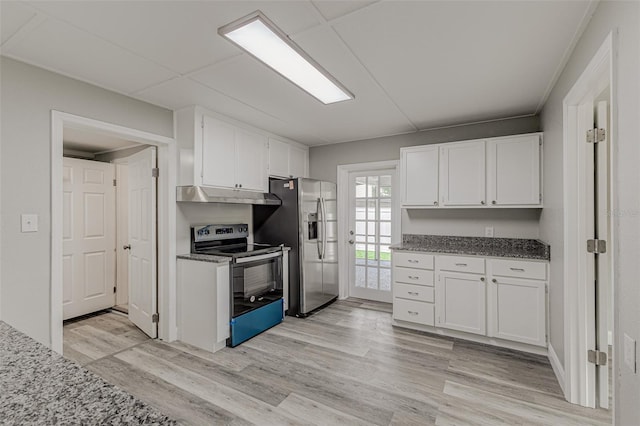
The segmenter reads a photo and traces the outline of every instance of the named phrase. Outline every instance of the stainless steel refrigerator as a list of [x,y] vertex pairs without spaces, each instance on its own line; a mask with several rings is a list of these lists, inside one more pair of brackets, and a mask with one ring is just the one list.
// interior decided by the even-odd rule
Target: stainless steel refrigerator
[[289,259],[289,283],[288,314],[302,317],[307,316],[310,312],[331,302],[337,298],[338,294],[337,211],[337,191],[335,183],[303,178],[270,181],[270,192],[282,200],[282,205],[278,207],[262,206],[254,206],[254,241],[258,243],[281,244],[291,247]]

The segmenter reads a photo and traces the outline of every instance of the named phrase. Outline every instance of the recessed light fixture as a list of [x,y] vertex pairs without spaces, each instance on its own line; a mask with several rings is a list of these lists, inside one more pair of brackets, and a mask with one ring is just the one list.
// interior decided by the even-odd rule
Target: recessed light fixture
[[235,44],[325,104],[354,99],[354,95],[349,91],[296,44],[281,30],[265,16],[259,10],[218,29],[219,34],[227,38]]

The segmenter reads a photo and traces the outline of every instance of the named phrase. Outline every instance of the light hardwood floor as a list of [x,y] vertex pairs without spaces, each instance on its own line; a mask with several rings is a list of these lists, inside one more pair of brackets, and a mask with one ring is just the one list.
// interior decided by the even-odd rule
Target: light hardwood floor
[[181,344],[148,339],[121,315],[111,313],[68,324],[64,326],[65,354],[111,383],[120,387],[182,423],[195,425],[232,424],[281,425],[285,424],[366,425],[497,425],[602,425],[611,423],[610,412],[578,407],[565,402],[547,358],[391,327],[390,305],[350,299],[337,302],[307,319],[287,318],[283,323],[235,348],[227,348],[212,354]]

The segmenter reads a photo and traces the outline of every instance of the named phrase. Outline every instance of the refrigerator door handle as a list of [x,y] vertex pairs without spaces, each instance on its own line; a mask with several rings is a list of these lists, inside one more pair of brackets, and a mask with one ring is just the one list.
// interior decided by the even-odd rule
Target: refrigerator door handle
[[321,197],[322,213],[322,230],[323,234],[322,255],[322,259],[325,259],[326,248],[327,242],[327,227],[326,212],[326,208],[325,199]]
[[[324,245],[324,241],[321,237],[316,239],[317,244],[318,258],[320,261],[323,257]],[[317,214],[322,215],[323,215],[322,204],[322,198],[318,198],[317,201]],[[317,222],[320,222],[319,218]],[[322,247],[321,249],[321,245],[322,243]]]

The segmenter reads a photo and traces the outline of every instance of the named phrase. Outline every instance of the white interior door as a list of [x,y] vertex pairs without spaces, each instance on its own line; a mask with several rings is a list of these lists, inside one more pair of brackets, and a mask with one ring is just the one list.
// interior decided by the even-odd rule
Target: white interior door
[[156,234],[156,179],[153,175],[153,170],[156,166],[156,147],[150,147],[146,149],[128,157],[129,227],[129,238],[128,242],[129,250],[129,319],[146,334],[153,338],[157,337],[157,320],[154,321],[154,316],[157,312],[157,272],[156,259],[157,255]]
[[395,237],[394,233],[397,228],[398,215],[395,206],[396,169],[388,169],[361,171],[349,173],[349,226],[348,231],[349,263],[350,267],[349,292],[350,296],[377,301],[392,302],[391,255],[389,247]]
[[113,185],[114,169],[113,164],[64,157],[63,165],[63,320],[109,308],[114,305],[115,267],[115,192]]
[[[599,101],[596,106],[596,128],[604,129],[605,140],[597,143],[595,147],[596,177],[595,187],[596,191],[596,237],[607,242],[609,246],[605,253],[596,256],[596,299],[597,349],[608,354],[609,336],[613,329],[612,285],[610,267],[611,246],[610,242],[609,223],[610,199],[609,195],[608,162],[609,131],[608,120],[608,105],[606,101]],[[598,403],[601,408],[609,408],[609,369],[608,361],[606,366],[597,366],[598,386]]]

